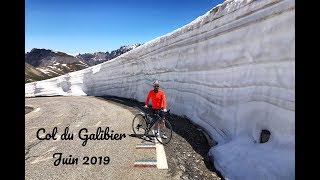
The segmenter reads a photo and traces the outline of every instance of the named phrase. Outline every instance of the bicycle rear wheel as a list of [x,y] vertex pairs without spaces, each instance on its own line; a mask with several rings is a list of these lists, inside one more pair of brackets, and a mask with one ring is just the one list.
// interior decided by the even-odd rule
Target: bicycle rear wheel
[[145,120],[145,116],[141,114],[136,114],[136,115],[133,120],[132,123],[132,128],[135,135],[139,136],[143,136],[145,132],[147,125]]
[[169,143],[172,137],[172,127],[170,123],[167,119],[159,121],[158,120],[156,127],[155,125],[156,130],[158,130],[157,134],[156,135],[156,139],[157,139],[159,143],[164,144],[165,144]]

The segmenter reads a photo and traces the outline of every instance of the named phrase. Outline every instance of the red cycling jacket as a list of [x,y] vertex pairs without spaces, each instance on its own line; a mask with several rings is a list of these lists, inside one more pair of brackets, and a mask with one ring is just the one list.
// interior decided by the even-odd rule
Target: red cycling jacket
[[166,108],[167,104],[166,106],[166,99],[164,91],[163,91],[159,89],[157,93],[154,92],[154,90],[150,90],[146,99],[146,100],[145,104],[148,105],[149,101],[150,97],[152,101],[152,107],[153,109],[157,109]]

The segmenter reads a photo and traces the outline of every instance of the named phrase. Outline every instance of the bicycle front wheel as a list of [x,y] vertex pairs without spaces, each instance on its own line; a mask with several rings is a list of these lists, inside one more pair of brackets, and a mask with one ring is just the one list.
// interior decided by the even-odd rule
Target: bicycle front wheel
[[145,116],[141,114],[137,114],[134,118],[132,124],[132,128],[135,135],[140,136],[144,135],[147,125],[145,120]]
[[155,127],[157,130],[156,139],[157,139],[159,143],[164,144],[165,144],[169,143],[172,137],[172,127],[170,123],[167,119],[163,120],[158,121]]

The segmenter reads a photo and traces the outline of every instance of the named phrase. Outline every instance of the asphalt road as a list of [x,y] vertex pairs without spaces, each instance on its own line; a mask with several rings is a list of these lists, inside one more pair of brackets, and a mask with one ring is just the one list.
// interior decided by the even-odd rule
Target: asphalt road
[[[79,97],[46,97],[26,98],[25,105],[33,108],[33,110],[25,115],[25,179],[29,180],[34,179],[45,180],[56,179],[66,179],[70,180],[77,179],[119,179],[123,180],[130,179],[180,179],[179,175],[173,177],[169,175],[168,170],[153,168],[148,168],[134,167],[134,163],[139,159],[155,159],[155,150],[151,149],[136,149],[137,144],[142,143],[140,138],[129,136],[133,133],[131,127],[132,120],[134,116],[134,108],[130,107],[124,108],[114,103],[109,102],[100,98],[87,96],[81,96]],[[118,140],[88,140],[84,146],[86,134],[87,135],[95,134],[99,126],[103,131],[108,127],[109,129],[108,134],[114,134],[113,138],[118,138]],[[66,140],[62,140],[61,136],[64,132],[68,128],[69,138],[73,133],[73,139]],[[60,152],[62,159],[59,164],[58,156]],[[84,164],[87,160],[88,164]],[[54,131],[56,126],[56,133]]]

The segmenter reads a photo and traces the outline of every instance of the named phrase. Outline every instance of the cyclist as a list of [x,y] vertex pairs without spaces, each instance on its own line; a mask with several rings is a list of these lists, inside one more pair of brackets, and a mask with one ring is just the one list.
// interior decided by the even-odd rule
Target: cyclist
[[[160,85],[160,81],[159,80],[155,80],[153,83],[153,85],[154,89],[149,91],[149,92],[146,99],[145,104],[146,109],[149,106],[147,106],[149,102],[150,98],[151,98],[153,114],[155,114],[158,112],[159,112],[159,116],[163,119],[164,117],[164,113],[167,112],[167,107],[165,93],[164,91],[159,89]],[[167,138],[165,134],[164,135],[163,133],[162,138]]]

